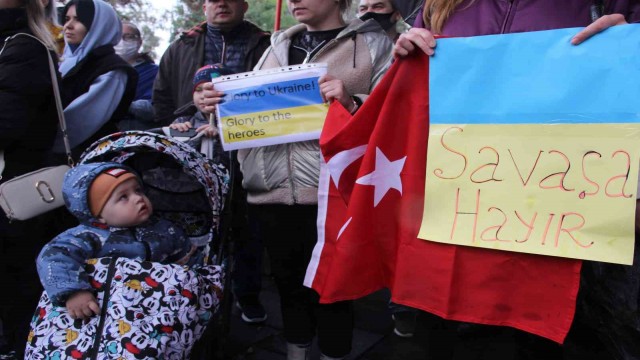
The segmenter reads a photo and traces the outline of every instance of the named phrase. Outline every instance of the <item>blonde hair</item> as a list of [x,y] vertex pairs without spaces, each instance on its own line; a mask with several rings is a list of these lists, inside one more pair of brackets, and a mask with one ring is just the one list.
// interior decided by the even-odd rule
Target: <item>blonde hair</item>
[[55,4],[55,0],[49,0],[48,4],[44,7],[44,11],[45,19],[50,23],[54,25],[59,26],[60,25],[58,21],[57,10]]
[[26,10],[28,21],[28,26],[34,36],[43,42],[50,50],[55,51],[56,47],[53,39],[48,27],[47,19],[45,17],[44,8],[40,0],[22,0],[22,3]]
[[[429,28],[434,34],[440,34],[445,22],[458,6],[462,4],[465,0],[425,0],[423,11],[423,18],[425,26]],[[470,6],[474,0],[471,0],[467,6]]]

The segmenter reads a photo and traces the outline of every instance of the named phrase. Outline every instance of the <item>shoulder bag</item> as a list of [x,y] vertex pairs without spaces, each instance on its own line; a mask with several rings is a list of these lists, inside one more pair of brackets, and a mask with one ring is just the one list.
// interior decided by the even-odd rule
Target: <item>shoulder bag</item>
[[[69,164],[44,168],[10,179],[0,185],[0,205],[9,220],[26,220],[59,207],[63,205],[62,188],[64,176],[73,164],[60,95],[54,63],[49,50],[43,42],[36,37],[25,33],[19,33],[5,39],[5,43],[0,51],[0,56],[9,41],[18,36],[27,36],[34,39],[43,45],[47,53],[60,128],[64,138],[64,143]],[[4,166],[4,153],[0,149],[0,180]]]

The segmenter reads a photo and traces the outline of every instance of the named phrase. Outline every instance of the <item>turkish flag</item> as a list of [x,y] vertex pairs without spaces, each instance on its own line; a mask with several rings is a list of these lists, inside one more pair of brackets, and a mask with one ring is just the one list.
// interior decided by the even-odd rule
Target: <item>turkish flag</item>
[[326,163],[322,164],[319,192],[318,240],[304,283],[318,292],[323,303],[359,298],[385,287],[391,290],[393,301],[429,312],[448,319],[476,323],[511,326],[562,343],[572,323],[579,284],[581,262],[569,259],[450,245],[417,239],[423,211],[427,146],[429,127],[428,57],[421,53],[396,62],[356,115],[352,116],[337,102],[331,105],[319,143]]

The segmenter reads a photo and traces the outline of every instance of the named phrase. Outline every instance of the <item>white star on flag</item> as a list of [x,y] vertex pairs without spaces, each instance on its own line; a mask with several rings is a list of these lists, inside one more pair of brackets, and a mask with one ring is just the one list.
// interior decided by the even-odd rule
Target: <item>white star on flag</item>
[[389,190],[393,188],[397,190],[402,194],[402,183],[400,175],[407,157],[406,156],[398,160],[391,162],[388,159],[380,149],[376,146],[376,153],[375,168],[373,172],[357,179],[356,183],[362,185],[370,185],[375,187],[374,194],[374,207],[376,207]]

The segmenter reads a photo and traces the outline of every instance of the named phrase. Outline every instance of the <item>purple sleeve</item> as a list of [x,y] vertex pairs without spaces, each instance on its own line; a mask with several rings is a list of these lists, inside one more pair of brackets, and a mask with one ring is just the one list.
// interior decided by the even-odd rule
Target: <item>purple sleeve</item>
[[610,3],[608,8],[605,8],[605,13],[610,14],[620,13],[624,15],[627,22],[632,23],[640,23],[640,0],[621,0],[619,1],[615,1]]
[[640,1],[638,0],[633,0],[629,10],[629,13],[626,14],[626,18],[629,23],[640,23]]
[[425,28],[425,25],[423,19],[423,12],[424,8],[420,9],[416,16],[415,21],[414,19],[413,27],[420,28]]

